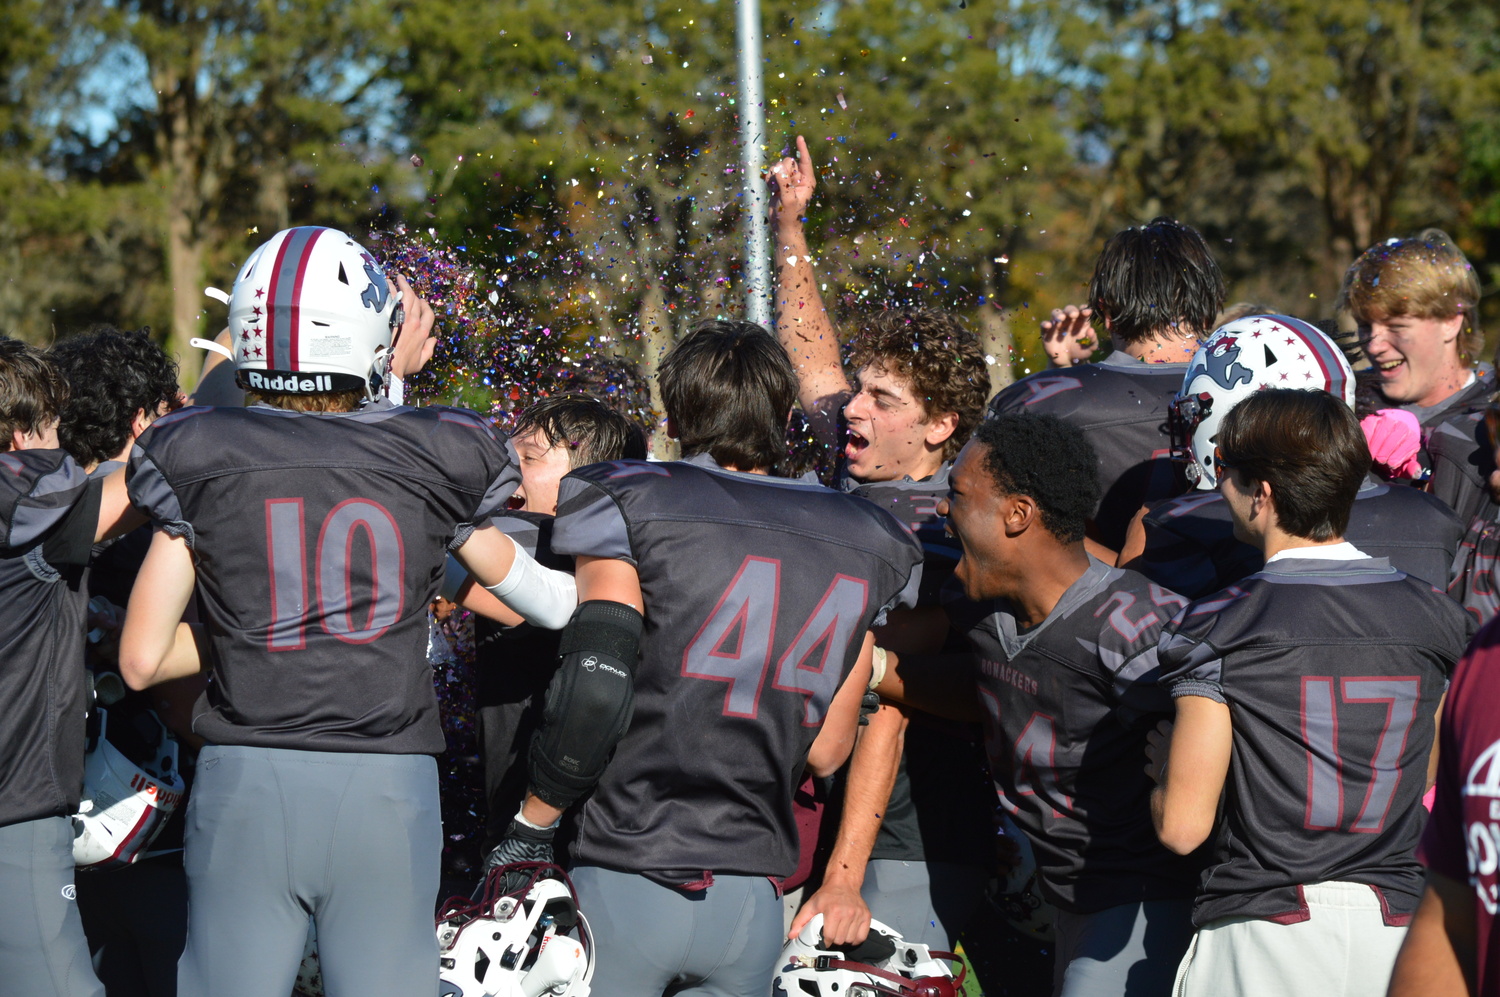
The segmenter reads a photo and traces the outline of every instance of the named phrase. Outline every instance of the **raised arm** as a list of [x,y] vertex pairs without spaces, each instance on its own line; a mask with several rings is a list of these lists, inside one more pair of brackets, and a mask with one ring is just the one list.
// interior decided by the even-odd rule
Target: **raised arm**
[[797,159],[784,158],[771,170],[768,181],[772,191],[771,212],[776,245],[777,290],[776,307],[776,334],[792,361],[799,379],[799,401],[818,437],[830,446],[838,446],[838,416],[852,389],[843,370],[839,340],[822,301],[804,230],[804,218],[816,186],[813,164],[804,137],[797,136]]

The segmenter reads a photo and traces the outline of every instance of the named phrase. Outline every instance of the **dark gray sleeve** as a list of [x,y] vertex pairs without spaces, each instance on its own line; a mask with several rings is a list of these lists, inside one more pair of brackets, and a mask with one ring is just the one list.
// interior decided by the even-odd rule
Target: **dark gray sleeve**
[[[50,449],[0,452],[0,556],[17,556],[34,547],[68,519],[76,504],[87,495],[88,476],[72,458],[62,451]],[[89,533],[91,543],[94,530],[91,526]],[[98,507],[95,503],[96,520]]]
[[467,542],[478,525],[487,523],[505,511],[506,504],[521,483],[517,454],[508,438],[494,435],[487,426],[480,423],[477,427],[489,436],[486,446],[489,450],[484,459],[488,466],[486,474],[490,477],[485,491],[469,521],[457,525],[453,539],[448,545],[449,553],[456,551]]
[[1120,705],[1119,709],[1120,717],[1127,725],[1131,725],[1141,717],[1172,712],[1172,696],[1162,682],[1162,670],[1158,647],[1151,647],[1123,662],[1113,673],[1113,692]]
[[127,471],[127,490],[132,505],[156,525],[170,535],[183,538],[190,548],[194,546],[195,536],[192,526],[186,520],[179,498],[163,473],[149,454],[138,444],[133,447]]
[[509,500],[521,483],[518,457],[511,442],[508,437],[500,437],[497,441],[503,448],[505,455],[504,466],[493,477],[474,517],[474,522],[481,522],[503,513]]
[[921,584],[923,568],[922,562],[918,562],[912,568],[904,585],[881,609],[871,624],[872,628],[885,625],[887,614],[893,610],[917,607]]
[[1019,411],[1024,407],[1024,402],[1029,390],[1018,381],[1009,385],[996,394],[987,405],[986,417],[990,418],[1003,414]]
[[1222,683],[1223,662],[1220,652],[1205,638],[1214,621],[1200,615],[1191,627],[1185,624],[1194,619],[1188,615],[1193,607],[1189,607],[1163,631],[1157,650],[1161,673],[1159,681],[1169,689],[1172,697],[1199,696],[1226,704]]
[[81,497],[75,502],[62,522],[48,534],[43,544],[43,558],[53,566],[87,566],[93,558],[103,491],[103,477],[89,481]]
[[552,549],[557,554],[617,559],[636,565],[627,522],[615,498],[592,481],[570,474],[562,479],[559,489],[558,512],[553,529]]
[[537,557],[540,528],[538,524],[527,519],[512,515],[501,514],[491,518],[490,525],[509,536],[524,550],[533,557]]

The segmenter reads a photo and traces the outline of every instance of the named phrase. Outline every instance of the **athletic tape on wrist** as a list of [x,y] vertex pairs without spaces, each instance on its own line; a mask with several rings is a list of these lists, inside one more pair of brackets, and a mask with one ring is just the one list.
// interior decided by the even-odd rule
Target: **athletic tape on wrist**
[[888,654],[885,648],[877,646],[873,649],[872,662],[872,672],[870,681],[867,688],[872,691],[880,684],[886,674],[888,663]]

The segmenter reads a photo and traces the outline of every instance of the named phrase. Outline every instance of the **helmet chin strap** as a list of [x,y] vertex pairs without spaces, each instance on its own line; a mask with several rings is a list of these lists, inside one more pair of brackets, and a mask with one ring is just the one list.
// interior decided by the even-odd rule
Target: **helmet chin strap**
[[396,348],[405,322],[404,304],[398,299],[393,306],[391,317],[391,328],[392,334],[390,342],[383,352],[377,353],[371,371],[366,397],[367,402],[379,396],[389,397],[391,384],[393,380],[392,369]]

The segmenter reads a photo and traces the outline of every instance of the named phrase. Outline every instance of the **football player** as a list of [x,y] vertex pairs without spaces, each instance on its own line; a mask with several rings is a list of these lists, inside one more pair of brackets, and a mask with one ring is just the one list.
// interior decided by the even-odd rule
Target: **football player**
[[1484,338],[1476,322],[1480,287],[1474,268],[1445,232],[1432,227],[1412,237],[1387,240],[1367,249],[1346,272],[1338,304],[1355,318],[1368,355],[1381,376],[1381,392],[1388,402],[1414,413],[1424,429],[1431,429],[1466,405],[1485,400],[1490,390],[1476,368]]
[[[453,550],[474,576],[526,617],[561,625],[572,608],[571,578],[544,570],[487,521],[502,509],[519,479],[510,449],[480,416],[460,409],[392,407],[382,396],[388,376],[416,368],[431,352],[432,311],[401,280],[394,288],[371,255],[341,231],[305,226],[280,232],[250,255],[234,283],[229,316],[239,383],[256,403],[247,408],[187,408],[160,418],[139,438],[130,463],[130,496],[156,525],[150,548],[132,593],[121,638],[120,665],[129,686],[139,689],[210,667],[211,680],[193,721],[204,740],[189,808],[185,860],[191,896],[188,943],[178,969],[181,997],[290,993],[312,919],[316,924],[323,978],[331,995],[432,993],[439,973],[432,915],[441,847],[435,755],[445,748],[426,656],[427,610],[442,577],[444,550]],[[205,625],[178,624],[195,586]]]
[[1054,993],[1068,997],[1168,994],[1173,970],[1191,935],[1190,908],[1196,865],[1167,851],[1155,838],[1147,808],[1151,784],[1132,756],[1172,705],[1157,679],[1156,643],[1162,627],[1187,601],[1131,571],[1091,558],[1083,543],[1085,522],[1098,500],[1097,458],[1080,430],[1051,415],[1001,414],[981,424],[954,466],[943,512],[963,551],[954,576],[968,599],[953,599],[948,611],[955,629],[966,636],[972,654],[939,658],[889,654],[880,694],[956,718],[983,718],[990,765],[1001,805],[1026,834],[1034,851],[1043,898],[1057,908]]
[[672,349],[661,365],[660,382],[670,432],[680,440],[685,459],[668,463],[624,461],[575,469],[561,483],[552,549],[576,556],[580,605],[562,638],[563,661],[547,695],[546,724],[531,745],[531,791],[498,851],[498,862],[549,858],[558,817],[583,797],[572,876],[599,940],[595,996],[663,994],[768,994],[782,942],[782,908],[774,883],[794,871],[799,850],[791,797],[804,768],[827,776],[848,758],[870,672],[871,628],[892,608],[912,603],[920,578],[921,548],[893,517],[865,501],[814,484],[767,475],[786,456],[786,423],[796,397],[797,379],[783,350],[764,329],[744,322],[704,322]]
[[[1325,391],[1354,406],[1354,377],[1342,352],[1321,331],[1299,319],[1278,315],[1254,315],[1218,328],[1194,356],[1173,406],[1174,444],[1188,459],[1188,475],[1195,479],[1196,490],[1152,506],[1131,528],[1119,562],[1192,599],[1212,594],[1262,568],[1261,551],[1237,539],[1226,498],[1216,488],[1215,443],[1224,418],[1244,399],[1267,388],[1288,385]],[[1462,524],[1443,503],[1419,489],[1389,484],[1369,472],[1358,491],[1345,532],[1348,539],[1373,556],[1388,557],[1396,568],[1440,586],[1445,584],[1463,533]]]
[[1362,995],[1382,992],[1422,889],[1422,872],[1413,854],[1425,817],[1420,801],[1428,783],[1436,714],[1450,672],[1475,628],[1472,619],[1441,591],[1356,548],[1344,535],[1350,508],[1369,468],[1370,452],[1354,414],[1343,400],[1323,391],[1269,389],[1241,401],[1220,425],[1213,465],[1239,537],[1262,550],[1266,567],[1248,578],[1188,607],[1164,631],[1158,656],[1177,708],[1167,741],[1153,733],[1148,772],[1161,784],[1152,794],[1152,817],[1164,845],[1183,856],[1211,841],[1211,858],[1200,882],[1192,917],[1199,930],[1179,970],[1176,994]]
[[[187,894],[181,859],[182,821],[179,808],[154,837],[143,831],[130,842],[111,841],[110,849],[146,854],[127,866],[89,872],[77,877],[77,901],[97,972],[108,993],[171,997],[176,991],[176,964],[186,936]],[[125,332],[105,326],[61,340],[46,353],[68,383],[69,395],[58,429],[59,443],[93,476],[105,475],[125,465],[134,439],[158,417],[181,406],[176,364],[143,330]],[[127,693],[107,705],[108,723],[104,737],[132,764],[156,759],[163,724],[187,732],[193,703],[202,683],[190,680],[153,689],[153,695]],[[103,623],[118,619],[150,539],[150,527],[146,524],[94,551],[87,583],[92,608],[100,598],[109,604]],[[89,666],[95,676],[114,670],[112,634],[90,645]],[[109,807],[109,799],[87,795],[101,811]],[[154,794],[159,788],[154,782],[146,792]]]
[[[542,697],[557,668],[558,631],[528,625],[472,579],[465,578],[456,593],[456,602],[480,614],[475,621],[476,695],[488,807],[486,852],[497,844],[526,788],[526,748],[541,719]],[[551,539],[559,482],[570,470],[598,462],[646,458],[644,434],[639,426],[595,397],[579,394],[564,394],[542,399],[523,409],[512,427],[511,439],[518,455],[521,483],[511,501],[512,507],[490,521],[546,566],[572,572],[573,560],[551,552]]]
[[1480,623],[1488,622],[1500,609],[1500,577],[1496,574],[1500,560],[1500,504],[1496,498],[1500,491],[1500,471],[1494,470],[1497,447],[1491,441],[1500,440],[1500,403],[1493,399],[1483,410],[1445,423],[1433,434],[1430,445],[1434,468],[1434,483],[1442,472],[1449,448],[1450,433],[1458,426],[1465,426],[1468,433],[1457,437],[1465,443],[1465,451],[1477,443],[1488,462],[1475,469],[1472,456],[1462,461],[1480,479],[1469,493],[1471,497],[1467,504],[1468,526],[1453,564],[1448,588],[1449,594],[1461,601]]
[[67,397],[67,383],[42,353],[16,340],[0,337],[0,461],[8,473],[0,476],[0,543],[7,557],[0,561],[0,594],[8,610],[0,620],[0,639],[7,651],[0,658],[0,897],[0,977],[13,992],[62,997],[102,997],[104,991],[94,974],[75,899],[72,814],[78,813],[83,776],[87,697],[83,669],[88,594],[84,574],[101,519],[102,481],[91,482],[75,461],[58,448],[57,425]]
[[[818,291],[802,221],[816,186],[806,141],[798,137],[798,158],[782,160],[770,174],[778,251],[777,334],[797,369],[799,402],[824,446],[838,453],[839,486],[888,510],[917,534],[924,547],[923,587],[915,614],[895,613],[880,640],[889,647],[932,652],[930,620],[959,553],[934,510],[947,489],[950,464],[982,416],[990,381],[978,338],[950,314],[930,309],[884,311],[862,318],[850,342],[849,361],[854,383],[846,375],[837,336]],[[823,941],[832,944],[863,941],[872,915],[913,942],[950,950],[981,899],[988,866],[993,863],[991,801],[982,771],[982,750],[974,730],[918,715],[912,724],[899,708],[887,705],[874,712],[857,745],[843,787],[842,818],[817,891],[798,910],[788,930],[792,937],[817,913],[824,914]]]
[[1098,456],[1101,498],[1092,516],[1090,535],[1104,550],[1119,552],[1129,524],[1144,502],[1180,493],[1180,479],[1170,459],[1169,409],[1200,341],[1207,337],[1226,294],[1223,277],[1202,236],[1194,228],[1168,218],[1157,218],[1146,225],[1124,229],[1107,242],[1096,262],[1090,283],[1088,308],[1055,313],[1053,322],[1084,328],[1098,321],[1114,349],[1102,362],[1037,372],[1003,389],[990,403],[991,415],[1023,411],[1053,414],[1081,428]]

